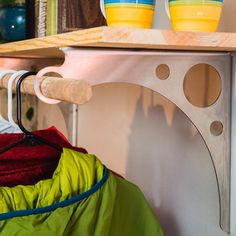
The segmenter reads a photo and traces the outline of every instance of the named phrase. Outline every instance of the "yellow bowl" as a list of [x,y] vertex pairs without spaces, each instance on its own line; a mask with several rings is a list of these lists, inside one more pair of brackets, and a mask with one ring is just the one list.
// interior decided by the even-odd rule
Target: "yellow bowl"
[[106,18],[108,26],[119,27],[141,28],[150,28],[152,27],[152,23],[154,11],[154,10],[155,9],[138,6],[140,7],[126,6],[109,6],[105,5]]
[[220,18],[222,7],[223,6],[217,5],[211,5],[191,4],[187,4],[185,5],[176,5],[170,6],[170,13],[171,17],[172,27],[175,31],[194,31],[211,32],[215,32],[217,29]]

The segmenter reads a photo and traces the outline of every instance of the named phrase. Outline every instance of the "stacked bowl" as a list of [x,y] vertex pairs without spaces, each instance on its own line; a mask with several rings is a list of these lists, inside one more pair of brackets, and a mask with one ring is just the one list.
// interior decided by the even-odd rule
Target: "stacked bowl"
[[152,24],[153,16],[154,14],[155,0],[104,0],[105,13],[106,17],[107,23],[110,26],[119,26],[135,28],[151,28]]
[[173,30],[180,31],[195,31],[216,32],[217,28],[220,18],[223,2],[223,0],[169,0],[169,8],[172,25]]

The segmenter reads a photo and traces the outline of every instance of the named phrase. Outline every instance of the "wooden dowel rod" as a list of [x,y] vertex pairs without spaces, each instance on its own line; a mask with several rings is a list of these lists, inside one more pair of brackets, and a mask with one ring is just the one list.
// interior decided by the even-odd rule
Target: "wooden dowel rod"
[[[40,87],[42,94],[46,97],[59,100],[70,103],[77,104],[83,104],[90,100],[90,99],[92,95],[92,90],[90,86],[87,82],[82,80],[68,79],[53,77],[52,77],[45,76],[40,78]],[[34,89],[33,85],[35,76],[29,76],[23,81],[22,86],[22,92],[28,94],[35,95]],[[7,75],[1,80],[0,84],[0,88],[7,88],[8,86],[8,81],[11,75]],[[16,88],[17,78],[13,84],[13,92],[14,90],[15,92]]]

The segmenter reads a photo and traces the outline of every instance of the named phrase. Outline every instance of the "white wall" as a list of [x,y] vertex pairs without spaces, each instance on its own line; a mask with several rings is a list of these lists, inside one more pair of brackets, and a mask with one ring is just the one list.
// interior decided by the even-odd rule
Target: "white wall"
[[224,4],[223,8],[222,15],[218,31],[227,32],[236,32],[235,16],[236,8],[236,1],[234,0],[224,0]]
[[231,102],[232,108],[232,113],[231,118],[232,116],[231,129],[231,176],[231,217],[232,221],[231,226],[231,231],[234,236],[236,235],[236,222],[235,224],[236,218],[236,149],[234,143],[235,145],[236,139],[236,125],[234,121],[235,121],[236,113],[236,70],[235,66],[236,64],[236,60],[235,57],[233,62],[234,64],[233,72],[232,91],[232,104]]
[[95,88],[93,98],[90,103],[80,108],[79,131],[79,143],[91,152],[96,154],[108,167],[116,171],[137,184],[144,192],[161,222],[167,236],[197,236],[201,235],[208,236],[222,236],[227,234],[222,232],[218,224],[219,216],[218,195],[215,175],[209,154],[200,136],[183,113],[172,104],[158,94],[154,94],[152,91],[135,86],[115,85],[106,85]]

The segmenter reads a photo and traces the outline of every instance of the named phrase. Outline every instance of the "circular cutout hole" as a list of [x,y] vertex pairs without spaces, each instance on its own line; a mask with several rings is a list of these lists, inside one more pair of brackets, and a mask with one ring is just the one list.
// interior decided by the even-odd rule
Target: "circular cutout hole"
[[162,80],[166,80],[169,76],[170,75],[170,71],[169,67],[165,64],[161,64],[157,66],[156,71],[156,75],[158,78],[158,79]]
[[222,122],[218,121],[215,121],[211,123],[210,130],[212,135],[217,136],[221,135],[223,132],[223,126]]
[[194,105],[198,107],[208,107],[215,103],[219,97],[221,92],[221,79],[219,74],[216,69],[212,66],[208,64],[197,64],[190,69],[185,76],[184,81],[183,90],[184,88],[184,93],[188,101],[193,105]]

